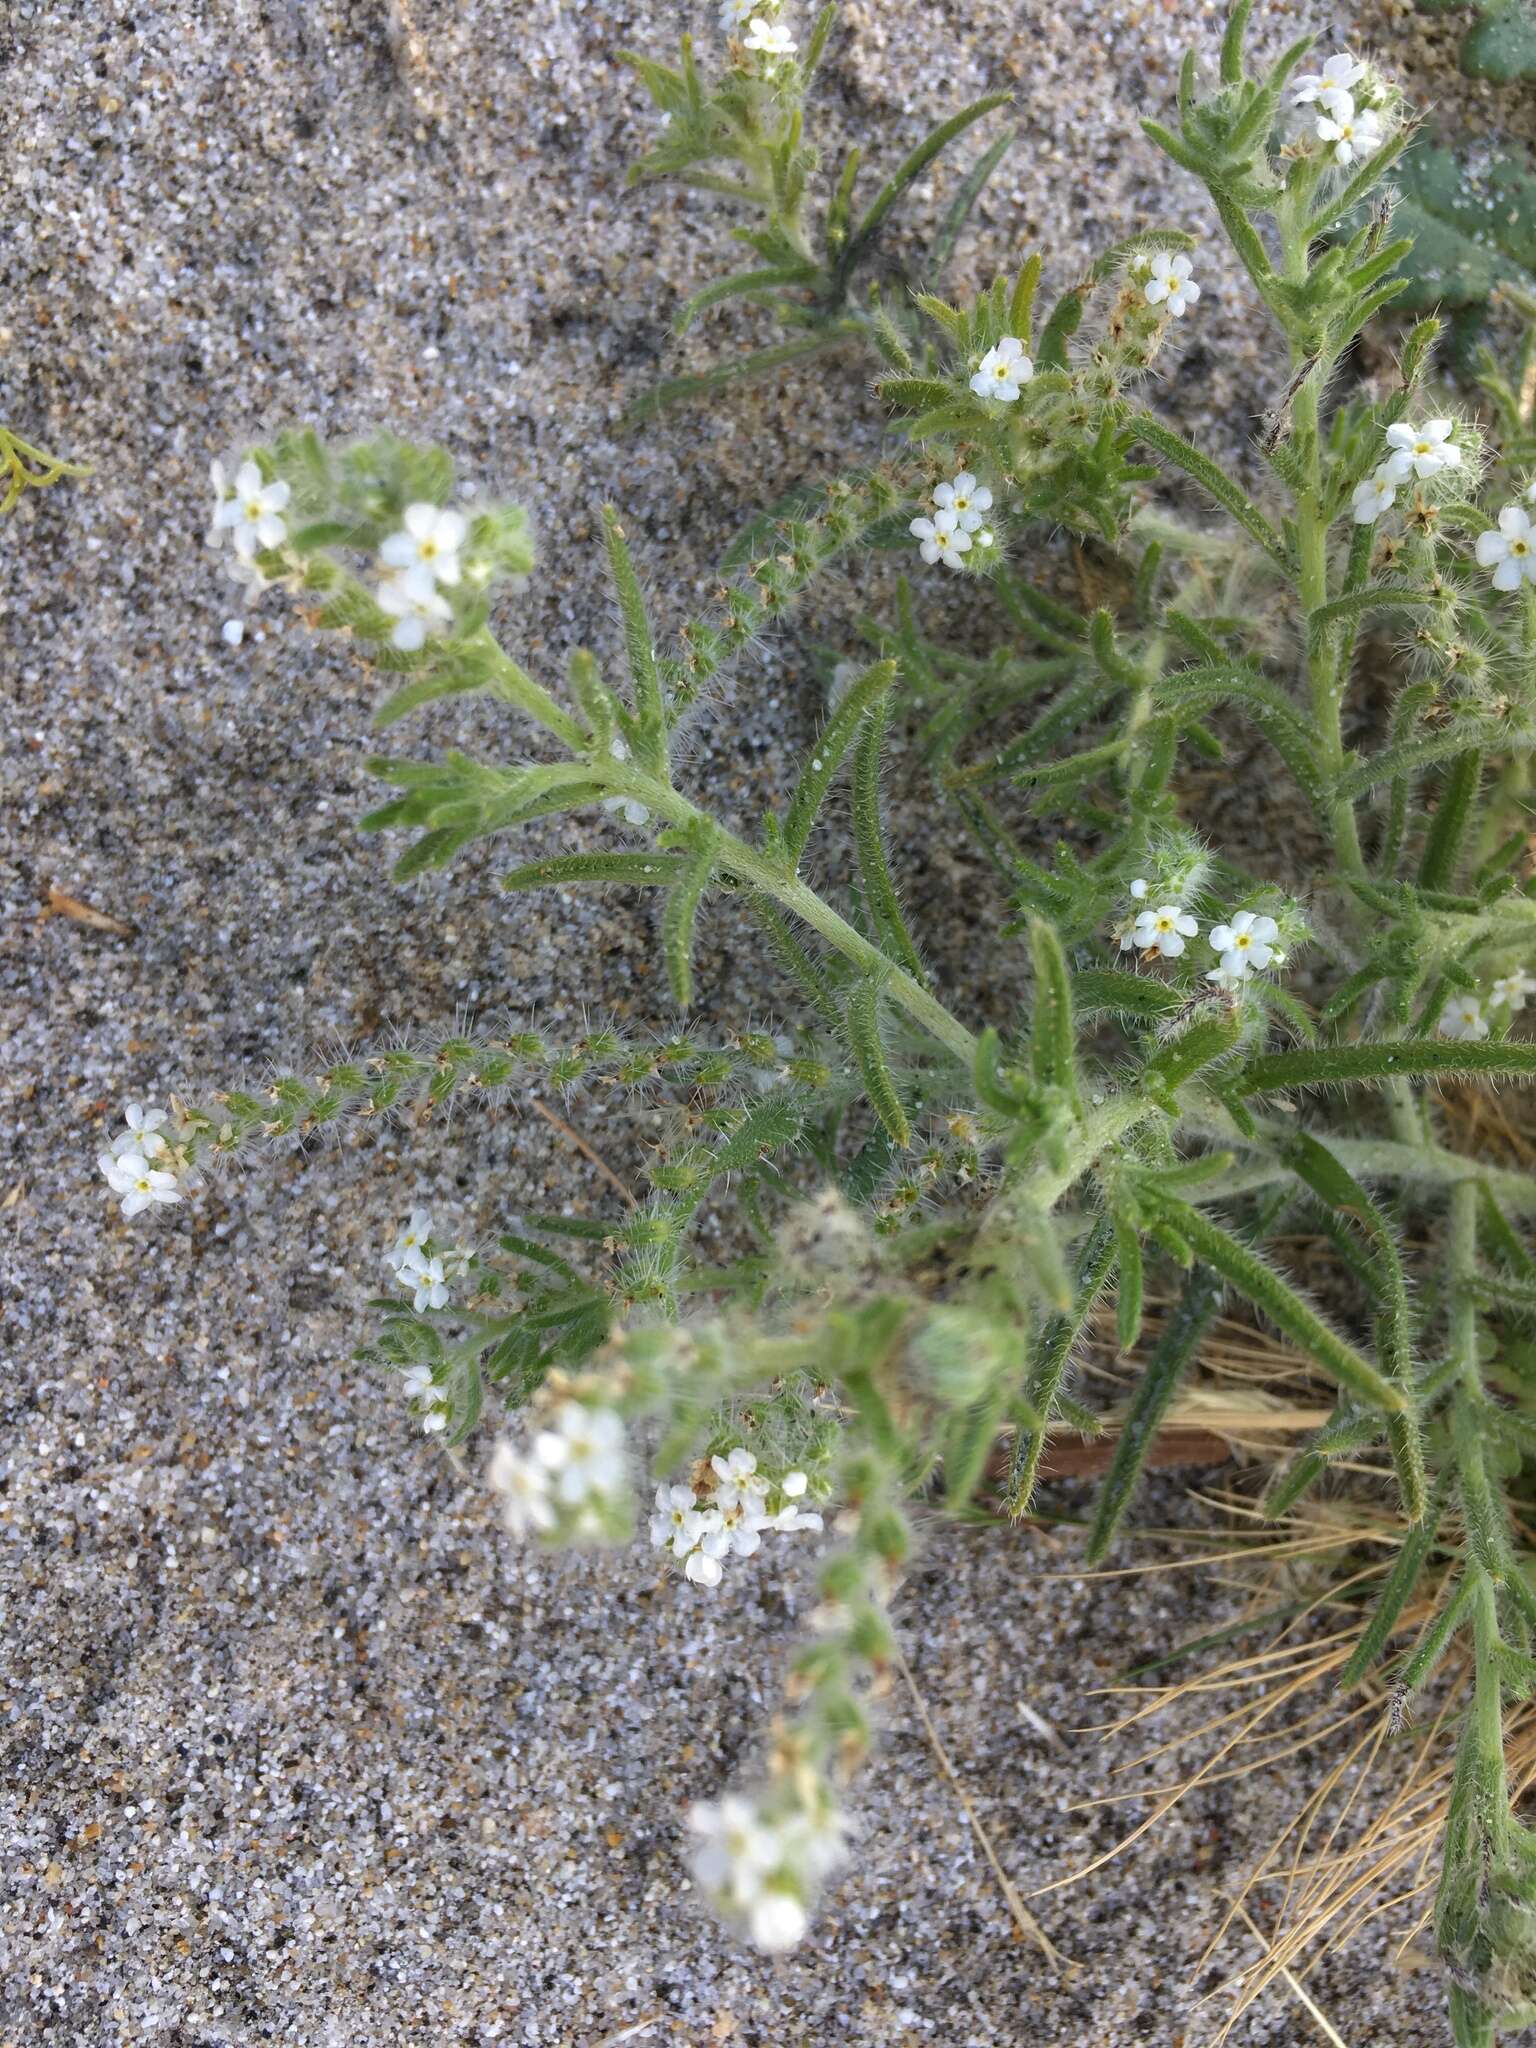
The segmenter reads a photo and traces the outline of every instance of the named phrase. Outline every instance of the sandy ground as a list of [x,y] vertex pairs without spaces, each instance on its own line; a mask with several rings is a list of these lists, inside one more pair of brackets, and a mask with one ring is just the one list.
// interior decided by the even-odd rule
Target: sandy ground
[[[286,420],[342,435],[379,422],[447,442],[471,476],[530,505],[543,566],[498,622],[521,659],[553,668],[572,644],[615,645],[593,534],[598,501],[618,500],[668,626],[705,602],[719,545],[763,497],[829,468],[853,413],[870,448],[878,426],[853,370],[830,365],[635,440],[617,427],[625,394],[756,333],[750,315],[672,344],[666,317],[726,246],[712,201],[621,185],[651,116],[614,52],[712,41],[714,8],[414,0],[408,18],[370,0],[14,0],[0,15],[0,414],[97,471],[23,508],[0,536],[3,829],[3,1586],[0,2045],[107,2044],[702,2043],[1195,2044],[1215,2037],[1214,1972],[1190,1975],[1228,1887],[1295,1804],[1304,1775],[1206,1789],[1125,1859],[1036,1906],[1073,1968],[1059,1977],[1023,1942],[904,1690],[886,1700],[883,1753],[854,1794],[858,1851],[812,1941],[777,1963],[737,1948],[689,1896],[678,1817],[750,1762],[808,1595],[808,1554],[703,1598],[637,1551],[596,1561],[514,1553],[473,1484],[415,1438],[386,1389],[347,1363],[383,1244],[415,1198],[479,1231],[528,1204],[602,1205],[604,1188],[538,1117],[516,1111],[440,1133],[360,1132],[323,1154],[270,1160],[154,1230],[123,1225],[94,1177],[93,1153],[125,1100],[259,1072],[268,1055],[505,1002],[570,1031],[589,1005],[646,1030],[669,1017],[643,909],[497,897],[498,848],[405,895],[387,883],[388,849],[355,834],[376,684],[268,602],[240,650],[220,643],[232,591],[201,547],[209,457]],[[1166,109],[1185,40],[1214,50],[1216,8],[1195,3],[877,6],[854,0],[825,77],[826,121],[892,163],[932,116],[997,85],[1018,89],[1021,139],[963,254],[972,269],[1040,242],[1058,283],[1093,249],[1157,218],[1209,231],[1195,188],[1140,141],[1135,112]],[[1105,1716],[1090,1688],[1235,1611],[1236,1593],[1201,1572],[1085,1584],[1070,1540],[932,1530],[900,1604],[908,1656],[974,1808],[1025,1892],[1091,1860],[1150,1808],[1074,1811],[1135,1748],[1072,1732]],[[701,731],[696,772],[747,815],[817,715],[803,644],[851,615],[858,593],[834,590],[810,623],[736,678],[730,716]],[[1234,458],[1276,374],[1237,280],[1216,253],[1165,402]],[[1311,1990],[1353,2048],[1445,2041],[1432,1980],[1386,1961],[1399,1919],[1318,1970]],[[935,957],[968,964],[978,868],[910,820],[911,892]],[[712,912],[700,971],[701,1015],[727,1026],[784,1013],[747,932]],[[1264,22],[1270,45],[1306,26],[1394,38],[1394,21],[1307,2]],[[1276,1993],[1235,2029],[1244,2045],[1317,2038],[1300,2006]],[[402,746],[494,739],[497,721],[474,705],[419,720]],[[33,914],[50,883],[134,927],[131,938]],[[624,1171],[639,1157],[622,1116],[579,1098],[571,1113]],[[1166,1485],[1148,1518],[1186,1512]]]

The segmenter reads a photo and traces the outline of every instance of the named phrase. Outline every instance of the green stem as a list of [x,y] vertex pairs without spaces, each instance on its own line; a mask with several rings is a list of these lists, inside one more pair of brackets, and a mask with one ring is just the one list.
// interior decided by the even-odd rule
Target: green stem
[[930,992],[854,928],[792,871],[735,836],[679,792],[627,763],[604,761],[595,772],[614,791],[634,798],[668,823],[684,827],[708,825],[716,835],[717,867],[735,875],[767,895],[821,935],[837,951],[878,982],[883,992],[969,1068],[975,1059],[977,1039]]
[[[1296,495],[1300,609],[1305,620],[1329,602],[1328,522],[1324,516],[1319,397],[1332,363],[1323,352],[1310,359],[1294,333],[1289,337],[1293,372],[1309,359],[1313,365],[1294,395],[1295,440],[1304,464],[1303,483]],[[1328,782],[1335,783],[1343,770],[1342,703],[1346,680],[1339,669],[1337,629],[1331,626],[1308,638],[1307,667],[1318,760]],[[1328,800],[1328,820],[1337,866],[1347,875],[1362,876],[1365,872],[1352,800],[1331,794]],[[1293,284],[1305,284],[1309,266],[1308,242],[1294,204],[1277,210],[1286,279]]]

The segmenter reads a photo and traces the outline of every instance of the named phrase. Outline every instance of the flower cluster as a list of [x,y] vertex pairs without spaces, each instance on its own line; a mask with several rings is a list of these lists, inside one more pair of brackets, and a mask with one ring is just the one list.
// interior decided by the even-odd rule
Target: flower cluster
[[977,396],[1011,403],[1019,398],[1023,385],[1032,379],[1035,367],[1021,340],[1005,335],[983,357],[970,379],[970,388]]
[[[1213,925],[1208,934],[1209,943],[1219,956],[1218,965],[1205,973],[1206,980],[1225,990],[1233,990],[1267,967],[1284,965],[1285,955],[1276,944],[1280,931],[1274,918],[1249,911],[1236,912],[1229,921]],[[1130,883],[1130,896],[1141,906],[1118,933],[1120,950],[1138,950],[1144,961],[1177,959],[1185,953],[1188,940],[1199,936],[1199,920],[1176,901],[1147,907],[1150,885],[1143,877]]]
[[1293,106],[1312,110],[1316,138],[1326,144],[1329,162],[1345,168],[1376,153],[1385,141],[1384,108],[1367,102],[1379,97],[1380,85],[1368,65],[1345,52],[1330,57],[1319,72],[1301,74],[1295,81]]
[[918,540],[922,559],[929,565],[941,560],[955,570],[965,566],[963,557],[974,548],[985,552],[995,546],[995,535],[983,518],[994,502],[990,489],[979,484],[974,474],[964,470],[948,481],[939,483],[933,493],[934,512],[931,517],[921,516],[911,520],[909,530]]
[[1455,424],[1450,418],[1436,418],[1417,425],[1399,422],[1385,429],[1389,453],[1370,478],[1355,487],[1353,499],[1353,519],[1360,524],[1371,523],[1394,504],[1398,487],[1412,479],[1423,483],[1462,466],[1463,451],[1454,438]]
[[723,1912],[744,1925],[756,1947],[771,1953],[791,1949],[806,1932],[808,1897],[846,1855],[840,1814],[827,1798],[813,1812],[797,1805],[778,1810],[770,1800],[728,1795],[717,1802],[696,1802],[689,1812],[689,1826],[699,1838],[691,1863],[695,1877]]
[[1481,567],[1493,569],[1492,585],[1499,591],[1515,591],[1524,582],[1536,582],[1536,529],[1524,505],[1536,505],[1536,484],[1531,484],[1523,494],[1525,503],[1505,505],[1497,515],[1497,526],[1479,535],[1475,548],[1476,559]]
[[401,1379],[401,1391],[410,1403],[424,1430],[428,1435],[444,1433],[448,1426],[449,1416],[447,1396],[436,1384],[433,1366],[419,1362],[406,1370]]
[[121,1198],[121,1213],[130,1220],[146,1208],[179,1204],[195,1181],[185,1134],[179,1124],[170,1122],[167,1111],[130,1102],[125,1109],[125,1128],[110,1141],[109,1149],[98,1155],[98,1165],[112,1193]]
[[469,528],[462,514],[425,501],[406,506],[400,529],[386,538],[379,549],[383,573],[376,595],[381,610],[396,621],[390,640],[399,651],[418,651],[432,632],[452,618],[451,606],[441,591],[458,586],[463,576],[460,554]]
[[1208,971],[1205,979],[1227,990],[1234,989],[1258,971],[1283,964],[1285,956],[1276,945],[1280,929],[1270,916],[1244,911],[1235,914],[1229,922],[1212,926],[1208,941],[1220,957],[1217,967]]
[[1493,979],[1488,988],[1486,1003],[1474,993],[1458,993],[1445,1002],[1436,1024],[1438,1036],[1455,1041],[1478,1042],[1490,1037],[1493,1021],[1485,1011],[1507,1010],[1511,1017],[1525,1008],[1527,998],[1536,993],[1536,977],[1523,967],[1518,967]]
[[751,1556],[759,1549],[763,1531],[821,1530],[821,1514],[797,1506],[809,1484],[803,1471],[789,1471],[774,1485],[758,1472],[755,1455],[738,1446],[726,1456],[713,1455],[702,1486],[659,1485],[649,1528],[653,1547],[666,1550],[682,1564],[687,1579],[711,1588],[720,1585],[726,1556]]
[[534,1430],[527,1449],[520,1450],[505,1436],[497,1441],[486,1469],[487,1483],[501,1496],[503,1520],[510,1533],[521,1538],[534,1534],[557,1542],[601,1539],[619,1533],[630,1521],[629,1466],[625,1425],[619,1413],[611,1408],[564,1397],[551,1409],[546,1426]]
[[291,486],[284,480],[265,481],[257,462],[248,459],[239,465],[231,482],[223,463],[215,460],[209,467],[215,502],[212,520],[206,538],[208,546],[220,548],[227,533],[233,538],[235,578],[253,590],[260,590],[266,580],[256,561],[258,553],[282,547],[287,538],[287,523],[283,515],[291,495]]
[[432,1220],[429,1211],[417,1207],[393,1246],[383,1256],[399,1284],[413,1294],[413,1307],[417,1314],[449,1306],[449,1283],[469,1271],[474,1262],[474,1253],[462,1246],[439,1247],[432,1236]]

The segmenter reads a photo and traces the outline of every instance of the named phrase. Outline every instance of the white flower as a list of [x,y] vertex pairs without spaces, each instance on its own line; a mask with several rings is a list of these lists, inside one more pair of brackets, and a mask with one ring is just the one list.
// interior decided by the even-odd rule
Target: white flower
[[984,524],[982,515],[992,507],[993,497],[989,488],[978,485],[976,477],[970,471],[962,471],[951,481],[940,483],[933,492],[934,503],[942,510],[953,514],[957,529],[974,535]]
[[[280,516],[292,493],[286,480],[266,484],[255,461],[245,461],[236,472],[232,495],[220,497],[215,510],[213,525],[215,534],[231,529],[237,553],[248,558],[259,550],[280,547],[287,535],[286,521]],[[215,488],[222,489],[223,471],[215,466]]]
[[1340,94],[1328,113],[1319,117],[1316,123],[1316,133],[1319,139],[1330,144],[1333,161],[1342,166],[1348,166],[1358,158],[1364,159],[1374,154],[1385,140],[1379,116],[1369,108],[1356,112],[1348,94]]
[[1229,967],[1224,958],[1222,963],[1205,973],[1205,980],[1230,993],[1241,987],[1244,982],[1251,978],[1251,970],[1245,961],[1237,967]]
[[399,1277],[406,1265],[411,1263],[413,1255],[424,1256],[423,1249],[432,1232],[432,1219],[429,1210],[417,1206],[412,1211],[408,1222],[393,1246],[382,1256]]
[[690,1827],[703,1838],[692,1856],[693,1873],[702,1885],[734,1905],[745,1906],[757,1897],[763,1881],[781,1860],[782,1847],[778,1829],[764,1818],[756,1802],[738,1795],[727,1795],[718,1802],[695,1802],[688,1815]]
[[792,1532],[800,1530],[811,1530],[820,1531],[824,1526],[823,1518],[819,1512],[801,1509],[792,1505],[787,1505],[775,1513],[764,1525],[777,1532]]
[[1149,892],[1150,884],[1145,878],[1136,878],[1129,884],[1129,893],[1135,901],[1144,901]]
[[707,1554],[720,1557],[732,1554],[743,1557],[754,1555],[761,1546],[761,1530],[771,1523],[762,1510],[743,1499],[739,1499],[716,1510],[720,1517],[720,1529],[705,1540],[703,1547]]
[[132,1218],[149,1206],[175,1204],[183,1199],[174,1173],[153,1167],[141,1153],[127,1152],[116,1156],[111,1153],[99,1154],[98,1164],[113,1193],[121,1196],[121,1211],[125,1218]]
[[807,1899],[816,1884],[843,1858],[845,1851],[839,1816],[833,1810],[821,1815],[798,1810],[775,1814],[755,1799],[729,1794],[717,1803],[697,1802],[689,1812],[689,1826],[700,1839],[691,1859],[694,1876],[725,1910],[743,1920],[754,1943],[766,1952],[779,1952],[795,1945],[808,1925]]
[[1221,957],[1221,966],[1230,972],[1261,970],[1271,964],[1274,954],[1273,942],[1278,938],[1278,926],[1272,917],[1244,911],[1235,914],[1230,923],[1213,926],[1209,934],[1209,943]]
[[552,1427],[539,1432],[533,1442],[534,1455],[555,1478],[555,1491],[561,1503],[576,1507],[591,1498],[619,1490],[625,1481],[625,1431],[622,1419],[613,1409],[591,1407],[569,1399],[555,1413]]
[[450,1299],[442,1257],[423,1258],[418,1251],[406,1255],[397,1271],[402,1283],[413,1288],[413,1308],[417,1313],[446,1306]]
[[748,1913],[748,1924],[754,1944],[765,1953],[779,1953],[794,1947],[803,1937],[808,1925],[808,1917],[803,1903],[793,1893],[776,1889],[765,1891],[753,1904]]
[[1475,996],[1457,995],[1445,1003],[1437,1023],[1437,1034],[1444,1038],[1461,1041],[1479,1041],[1488,1038],[1490,1026],[1483,1014],[1481,1004]]
[[486,1468],[487,1483],[502,1496],[503,1522],[513,1535],[521,1537],[533,1532],[547,1531],[554,1526],[556,1515],[549,1494],[549,1476],[542,1462],[516,1449],[508,1439],[502,1438],[497,1443]]
[[1025,352],[1023,343],[1013,336],[1003,336],[995,347],[988,351],[970,380],[970,388],[978,396],[1013,402],[1019,397],[1021,386],[1033,377],[1034,364]]
[[685,1576],[692,1582],[711,1588],[719,1587],[723,1576],[723,1568],[716,1557],[700,1548],[689,1552],[684,1564]]
[[154,1159],[167,1151],[167,1141],[161,1130],[166,1120],[166,1111],[153,1108],[146,1110],[136,1102],[125,1107],[125,1129],[112,1141],[111,1150],[114,1157],[136,1154],[147,1159]]
[[741,26],[750,16],[754,0],[722,0],[719,17],[721,30],[728,34]]
[[718,1454],[711,1457],[710,1464],[716,1479],[714,1504],[722,1509],[739,1505],[759,1509],[766,1499],[767,1483],[757,1472],[757,1461],[754,1454],[742,1447],[736,1447],[726,1457]]
[[1318,72],[1302,74],[1294,80],[1293,105],[1298,107],[1315,102],[1329,113],[1333,113],[1341,102],[1353,107],[1352,89],[1366,74],[1366,65],[1344,52],[1329,58]]
[[949,510],[938,510],[932,520],[925,517],[914,518],[910,523],[909,531],[919,539],[921,559],[930,564],[942,560],[951,568],[960,569],[963,565],[962,556],[972,548],[971,533],[960,528],[956,514]]
[[1395,503],[1396,481],[1393,476],[1390,464],[1383,464],[1366,480],[1355,487],[1352,506],[1353,519],[1357,523],[1371,523]]
[[1418,426],[1400,422],[1386,428],[1386,439],[1392,451],[1384,468],[1394,483],[1404,482],[1411,476],[1426,480],[1462,463],[1462,451],[1451,438],[1454,428],[1453,420],[1443,418],[1429,420]]
[[1517,968],[1509,973],[1495,978],[1490,986],[1489,1001],[1491,1006],[1508,1006],[1514,1013],[1523,1010],[1527,997],[1536,993],[1536,979],[1523,968]]
[[[653,1548],[673,1548],[684,1528],[687,1517],[696,1511],[697,1504],[691,1488],[679,1484],[658,1486],[654,1498],[654,1511],[650,1519],[649,1532]],[[686,1555],[686,1547],[679,1555]]]
[[1176,904],[1165,904],[1154,909],[1144,910],[1137,916],[1131,934],[1134,944],[1143,951],[1168,959],[1179,957],[1184,952],[1186,939],[1197,935],[1199,927],[1196,919]]
[[1507,505],[1499,511],[1497,530],[1490,529],[1478,536],[1475,549],[1476,559],[1481,566],[1494,569],[1493,584],[1497,590],[1510,591],[1518,589],[1523,581],[1536,581],[1536,534],[1529,514],[1518,505]]
[[1151,275],[1143,290],[1147,304],[1156,305],[1166,302],[1169,313],[1177,318],[1200,297],[1200,286],[1191,279],[1192,263],[1188,255],[1158,251],[1151,259]]
[[436,589],[404,575],[387,578],[378,586],[377,599],[380,609],[397,621],[391,634],[391,642],[399,651],[418,652],[434,629],[452,617],[451,607]]
[[401,573],[403,582],[417,595],[428,594],[439,585],[452,587],[460,583],[462,572],[458,556],[468,532],[466,519],[459,512],[424,502],[408,505],[402,516],[402,528],[382,541],[379,557],[387,567]]
[[422,1362],[410,1368],[402,1377],[402,1390],[408,1400],[420,1407],[420,1418],[424,1430],[430,1434],[446,1432],[449,1418],[446,1397],[439,1392],[434,1383],[432,1367]]
[[749,31],[742,43],[746,49],[759,52],[771,58],[788,58],[795,54],[797,46],[789,31],[782,24],[770,22],[755,14],[750,21]]

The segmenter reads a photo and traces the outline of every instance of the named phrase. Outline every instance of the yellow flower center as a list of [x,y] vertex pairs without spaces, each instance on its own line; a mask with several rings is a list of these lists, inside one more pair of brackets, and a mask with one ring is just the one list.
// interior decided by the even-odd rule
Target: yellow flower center
[[1530,552],[1530,543],[1525,539],[1516,537],[1509,542],[1509,553],[1516,557],[1522,557]]

